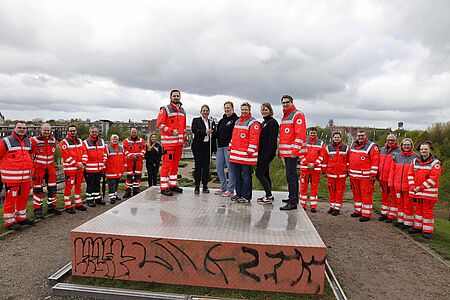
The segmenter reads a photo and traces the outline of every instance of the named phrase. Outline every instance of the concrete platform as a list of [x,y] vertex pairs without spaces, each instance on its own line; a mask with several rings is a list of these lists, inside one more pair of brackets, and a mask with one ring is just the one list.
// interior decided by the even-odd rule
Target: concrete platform
[[[132,198],[71,231],[72,249],[72,274],[76,276],[97,277],[103,278],[224,288],[314,294],[323,294],[325,270],[326,247],[303,209],[286,212],[279,210],[282,198],[286,197],[286,193],[274,193],[276,204],[267,206],[259,205],[254,201],[249,204],[234,203],[230,199],[210,194],[194,195],[193,189],[185,188],[184,194],[177,194],[173,197],[161,196],[157,187],[153,187]],[[263,192],[253,192],[254,199],[263,195]]]

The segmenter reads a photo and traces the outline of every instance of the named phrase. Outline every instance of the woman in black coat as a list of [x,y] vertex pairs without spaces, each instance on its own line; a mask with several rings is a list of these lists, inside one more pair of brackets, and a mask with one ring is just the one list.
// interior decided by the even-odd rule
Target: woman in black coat
[[161,144],[157,142],[156,134],[151,134],[148,139],[145,156],[149,188],[153,185],[157,185],[157,178],[160,166],[161,159],[163,154],[163,150]]
[[194,194],[200,194],[200,181],[203,186],[203,193],[209,193],[208,185],[209,177],[209,172],[211,157],[212,153],[216,151],[215,143],[212,142],[212,137],[215,128],[215,124],[213,120],[209,118],[210,109],[208,105],[203,105],[200,112],[201,116],[193,119],[192,124],[192,133],[195,135],[191,146],[194,157],[195,165],[194,175],[195,187]]
[[264,120],[262,123],[262,129],[260,134],[258,158],[256,170],[256,176],[265,190],[265,196],[257,199],[258,203],[263,204],[272,204],[274,200],[272,193],[272,186],[269,171],[269,167],[276,154],[279,129],[279,124],[273,117],[273,110],[270,103],[263,103],[261,106],[261,113]]

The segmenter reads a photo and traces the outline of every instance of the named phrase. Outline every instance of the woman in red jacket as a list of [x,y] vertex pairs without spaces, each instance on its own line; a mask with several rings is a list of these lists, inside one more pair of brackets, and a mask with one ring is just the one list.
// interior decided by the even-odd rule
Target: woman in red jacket
[[415,212],[413,229],[412,227],[408,232],[412,234],[423,232],[423,237],[428,239],[431,238],[434,228],[434,213],[433,209],[435,204],[438,200],[438,196],[439,178],[442,171],[442,167],[440,161],[433,157],[433,153],[434,149],[431,142],[426,141],[419,144],[420,157],[413,160],[411,169],[408,176],[410,195],[412,198]]

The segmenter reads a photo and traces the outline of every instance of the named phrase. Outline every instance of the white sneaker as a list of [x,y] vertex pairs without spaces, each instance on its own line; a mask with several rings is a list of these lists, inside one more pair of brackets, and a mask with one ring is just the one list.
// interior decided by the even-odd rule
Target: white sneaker
[[250,200],[242,197],[240,199],[239,197],[236,201],[239,203],[250,203]]
[[269,204],[273,204],[274,200],[274,197],[273,196],[269,197],[263,196],[265,197],[259,198],[258,198],[257,202],[260,204],[265,204],[263,205]]

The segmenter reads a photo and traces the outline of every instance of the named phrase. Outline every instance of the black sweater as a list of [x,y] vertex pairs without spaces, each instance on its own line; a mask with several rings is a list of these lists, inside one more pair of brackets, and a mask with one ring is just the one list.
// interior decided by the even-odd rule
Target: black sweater
[[160,145],[157,141],[155,145],[150,151],[147,144],[145,156],[146,162],[147,164],[151,164],[157,166],[159,165],[163,154],[163,150],[161,144]]
[[279,125],[277,121],[272,117],[268,116],[264,117],[264,121],[262,123],[262,129],[260,135],[259,143],[258,160],[262,159],[271,161],[275,157],[277,148],[278,135],[279,131]]
[[236,120],[239,118],[236,114],[237,113],[234,113],[228,117],[224,114],[222,119],[218,122],[217,129],[215,136],[217,140],[217,145],[219,148],[228,146],[230,142],[232,137],[232,133],[235,125]]

